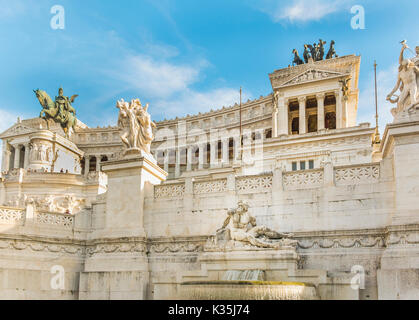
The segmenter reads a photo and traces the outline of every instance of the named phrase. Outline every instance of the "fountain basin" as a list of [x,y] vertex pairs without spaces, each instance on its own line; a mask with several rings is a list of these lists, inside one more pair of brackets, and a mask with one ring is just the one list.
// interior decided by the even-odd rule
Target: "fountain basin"
[[219,280],[215,281],[190,281],[181,283],[181,295],[182,299],[191,300],[315,300],[319,299],[316,291],[316,287],[312,284],[297,282],[265,281],[254,280]]

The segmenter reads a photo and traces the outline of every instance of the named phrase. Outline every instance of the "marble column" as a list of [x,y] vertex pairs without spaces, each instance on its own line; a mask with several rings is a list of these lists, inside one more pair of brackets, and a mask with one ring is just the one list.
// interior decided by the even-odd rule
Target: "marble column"
[[303,134],[307,132],[306,127],[306,97],[304,96],[298,98],[299,104],[299,134]]
[[181,150],[182,149],[178,148],[176,150],[176,156],[175,173],[175,177],[179,177],[181,173],[180,171],[181,157]]
[[98,155],[96,157],[96,171],[99,172],[101,167],[100,168],[101,162],[101,157],[102,156]]
[[343,122],[342,124],[343,116],[342,92],[341,90],[337,90],[335,91],[336,105],[336,128],[339,129],[343,127]]
[[169,169],[169,160],[170,150],[168,149],[166,149],[164,153],[164,169],[167,173]]
[[325,94],[323,93],[321,93],[316,95],[317,101],[318,110],[317,111],[317,122],[318,120],[317,129],[319,130],[323,130],[325,127],[325,117],[324,104]]
[[210,167],[213,168],[217,166],[218,162],[218,151],[217,153],[218,145],[218,141],[212,141],[210,144]]
[[7,147],[7,142],[5,141],[3,141],[2,148],[2,165],[1,170],[2,172],[10,170],[8,165],[10,160],[10,152]]
[[222,141],[222,161],[224,165],[228,165],[229,163],[229,138],[224,138]]
[[85,155],[85,166],[84,175],[87,176],[89,172],[90,161],[90,157],[89,155]]
[[240,136],[236,136],[235,138],[234,136],[234,160],[240,160],[241,145],[240,140]]
[[15,151],[14,166],[15,169],[19,168],[20,162],[20,152],[21,146],[19,145],[15,145],[14,147]]
[[187,171],[191,171],[192,169],[192,146],[188,146],[187,149]]
[[205,160],[204,162],[205,156],[204,158],[205,153],[206,143],[201,143],[199,146],[199,167],[198,167],[200,170],[203,169],[204,165]]
[[278,109],[274,104],[273,108],[272,119],[272,137],[277,137],[278,135]]
[[29,160],[30,150],[29,143],[28,143],[24,145],[25,149],[24,160],[24,167],[26,170],[29,166]]
[[289,133],[288,118],[288,106],[289,100],[280,97],[278,100],[279,117],[278,126],[278,135],[288,135]]

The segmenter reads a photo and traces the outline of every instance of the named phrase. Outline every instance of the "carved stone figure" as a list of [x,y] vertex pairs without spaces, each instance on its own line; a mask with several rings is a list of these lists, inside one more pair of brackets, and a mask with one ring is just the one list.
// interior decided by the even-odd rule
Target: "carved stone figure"
[[[232,209],[227,212],[227,217],[224,222],[222,228],[216,231],[219,233],[229,229],[231,240],[247,243],[257,247],[266,248],[277,248],[286,243],[288,245],[292,244],[296,241],[288,239],[293,236],[291,234],[283,233],[279,233],[264,226],[257,226],[255,218],[249,214],[248,209],[249,208],[248,204],[243,201],[239,201],[237,209]],[[268,239],[285,240],[287,241],[278,242],[270,241]]]
[[304,63],[302,59],[300,58],[297,50],[295,49],[294,48],[292,52],[294,55],[293,65],[300,65]]
[[326,59],[338,58],[338,55],[337,55],[334,47],[335,43],[335,42],[333,39],[330,44],[330,47],[328,52],[326,56]]
[[341,83],[342,87],[342,91],[344,99],[347,100],[349,95],[349,83],[351,79],[350,77],[339,81]]
[[63,95],[63,90],[61,87],[59,90],[59,95],[55,99],[55,103],[46,92],[38,89],[34,91],[43,109],[40,114],[40,118],[44,119],[46,122],[49,130],[49,120],[51,119],[55,122],[59,123],[63,129],[68,139],[71,135],[71,131],[75,131],[75,126],[77,122],[75,109],[71,105],[75,99],[79,95],[74,95],[70,98]]
[[[397,108],[393,108],[392,111],[393,116],[400,112],[408,109],[418,103],[418,81],[419,69],[417,65],[415,65],[414,61],[418,62],[418,59],[404,59],[404,52],[408,47],[406,42],[402,42],[402,47],[399,59],[398,79],[396,84],[392,91],[387,95],[386,99],[393,104],[397,104]],[[400,89],[400,95],[398,96],[394,94]]]
[[122,130],[120,137],[126,149],[125,153],[129,150],[141,152],[142,151],[149,155],[151,143],[154,138],[153,130],[156,126],[154,122],[151,121],[151,117],[147,110],[148,110],[148,104],[143,108],[139,99],[132,100],[130,103],[126,102],[123,99],[117,102],[117,107],[119,110],[118,125]]

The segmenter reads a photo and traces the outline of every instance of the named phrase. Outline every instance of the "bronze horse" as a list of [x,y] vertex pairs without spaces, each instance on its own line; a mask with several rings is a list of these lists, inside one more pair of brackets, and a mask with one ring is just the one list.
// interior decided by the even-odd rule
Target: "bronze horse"
[[49,120],[52,119],[56,122],[59,122],[64,131],[67,138],[70,136],[70,128],[75,132],[75,127],[77,120],[74,115],[75,111],[74,110],[69,110],[63,114],[59,114],[59,108],[46,92],[42,90],[36,89],[38,90],[33,90],[39,102],[43,108],[41,112],[39,117],[45,120],[47,124],[47,128],[49,129]]

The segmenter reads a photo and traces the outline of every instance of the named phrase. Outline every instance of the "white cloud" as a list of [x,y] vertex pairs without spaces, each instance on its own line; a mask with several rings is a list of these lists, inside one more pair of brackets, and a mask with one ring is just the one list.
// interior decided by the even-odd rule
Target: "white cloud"
[[287,21],[292,23],[297,22],[317,21],[328,15],[339,11],[345,8],[347,4],[350,0],[292,0],[290,4],[284,4],[284,1],[272,0],[264,0],[256,6],[252,6],[269,15],[274,22]]
[[[395,105],[389,103],[386,99],[387,94],[390,93],[397,81],[398,65],[394,65],[386,69],[377,72],[378,102],[378,109],[380,133],[383,134],[386,124],[394,121],[390,111]],[[375,97],[374,74],[373,70],[368,77],[368,84],[360,93],[358,112],[358,123],[366,122],[370,122],[372,127],[375,127]]]
[[[17,115],[14,113],[9,111],[3,110],[5,109],[0,109],[0,133],[2,133],[13,125],[17,120]],[[0,152],[0,165],[2,162],[2,152]],[[0,150],[2,150],[2,142],[0,139]]]
[[[211,110],[219,109],[225,106],[227,107],[239,102],[239,90],[231,88],[218,88],[213,90],[203,91],[197,91],[190,89],[183,91],[174,99],[169,100],[165,99],[157,100],[155,103],[155,107],[164,111],[166,118],[172,118],[178,116],[180,117],[189,114],[194,115],[200,112],[207,112]],[[245,101],[252,96],[248,94],[243,94],[243,101]]]
[[[195,85],[205,79],[205,69],[212,64],[202,58],[198,58],[192,63],[186,64],[173,61],[178,53],[178,48],[148,43],[147,48],[144,52],[139,53],[125,52],[122,58],[112,70],[105,73],[113,79],[112,81],[120,84],[120,88],[114,88],[119,94],[127,91],[136,92],[141,100],[146,99],[150,104],[152,113],[166,118],[182,117],[188,114],[196,114],[225,106],[233,105],[239,101],[239,89],[226,86],[220,86],[206,90],[196,89]],[[246,92],[244,99],[251,98],[250,93]]]
[[132,88],[140,90],[142,94],[144,94],[150,97],[167,97],[176,92],[184,90],[188,88],[188,86],[197,81],[200,71],[201,65],[196,66],[180,65],[163,61],[159,61],[150,56],[144,55],[138,55],[134,56],[128,56],[125,60],[123,67],[124,72],[120,74],[122,79]]
[[18,115],[13,112],[8,111],[4,109],[0,109],[0,133],[4,132],[5,130],[9,128],[15,123],[16,123]]

